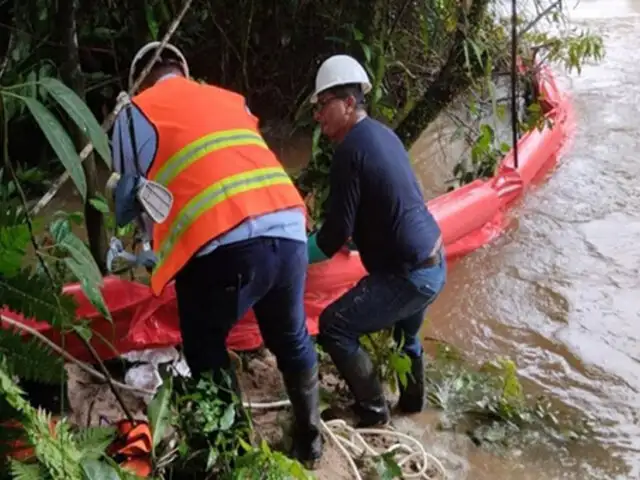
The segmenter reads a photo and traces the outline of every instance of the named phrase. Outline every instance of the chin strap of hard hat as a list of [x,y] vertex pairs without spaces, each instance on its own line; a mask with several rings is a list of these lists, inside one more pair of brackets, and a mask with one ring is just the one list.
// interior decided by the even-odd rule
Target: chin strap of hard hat
[[[137,64],[148,52],[161,46],[162,42],[158,41],[153,41],[146,44],[138,50],[133,59],[130,66],[129,71],[128,86],[129,90],[132,90],[135,81],[134,74]],[[181,69],[185,77],[189,77],[189,68],[186,59],[180,50],[170,43],[166,43],[163,50],[167,50],[174,54],[179,60]]]

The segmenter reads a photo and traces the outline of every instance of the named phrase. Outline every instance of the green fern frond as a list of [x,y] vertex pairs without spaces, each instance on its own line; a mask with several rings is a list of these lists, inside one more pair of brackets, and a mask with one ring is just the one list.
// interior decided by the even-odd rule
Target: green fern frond
[[27,224],[20,224],[7,226],[0,228],[0,274],[6,276],[12,276],[18,273],[22,265],[30,239],[30,234]]
[[[27,444],[34,446],[35,454],[35,461],[28,464],[11,460],[8,466],[13,480],[19,479],[26,480],[95,480],[135,478],[124,475],[124,471],[111,460],[103,457],[116,432],[114,427],[96,427],[74,432],[65,419],[58,420],[52,430],[51,423],[51,414],[41,409],[34,409],[23,396],[22,390],[12,379],[7,367],[6,358],[0,357],[0,403],[5,403],[14,414],[13,418],[23,424],[23,430],[16,429]],[[2,434],[9,429],[3,428]]]
[[53,436],[50,431],[51,413],[38,409],[35,418],[26,426],[27,436],[35,447],[37,459],[45,468],[51,478],[56,479],[82,480],[80,465],[82,457],[80,450],[74,441],[74,436],[69,425],[64,418],[60,420],[55,424]]
[[17,461],[12,459],[10,462],[11,478],[14,480],[41,480],[46,477],[44,470],[39,464],[28,464]]
[[49,323],[56,329],[65,329],[74,322],[76,306],[75,301],[71,296],[67,295],[56,289],[45,275],[34,273],[26,268],[21,270],[15,275],[9,278],[0,276],[0,303],[10,310],[21,313],[25,318],[32,318]]
[[66,381],[66,372],[63,359],[36,339],[26,339],[10,331],[0,329],[0,356],[6,356],[7,367],[11,373],[26,381],[34,381],[52,385],[56,385]]
[[6,403],[11,407],[20,412],[23,412],[29,405],[27,401],[23,398],[24,392],[14,381],[11,376],[6,365],[7,361],[5,357],[0,357],[0,393],[3,397]]
[[82,458],[85,459],[99,459],[104,453],[115,437],[116,433],[116,429],[113,427],[92,427],[90,428],[86,428],[75,434],[76,443],[80,446]]
[[27,443],[34,446],[37,459],[46,475],[39,478],[46,478],[72,480],[82,480],[80,466],[81,454],[74,442],[74,436],[68,423],[62,420],[57,423],[52,434],[51,429],[51,414],[41,409],[35,410],[23,396],[24,392],[20,388],[13,380],[7,369],[6,359],[0,359],[0,392],[6,401],[21,414],[19,419],[23,426]]

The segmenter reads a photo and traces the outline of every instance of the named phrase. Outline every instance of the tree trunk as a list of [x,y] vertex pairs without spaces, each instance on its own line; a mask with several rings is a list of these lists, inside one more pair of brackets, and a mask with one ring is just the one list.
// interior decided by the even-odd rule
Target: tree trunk
[[458,26],[447,60],[435,80],[428,88],[422,97],[394,130],[408,149],[413,144],[428,125],[459,95],[470,87],[475,79],[483,75],[484,71],[484,65],[479,64],[474,55],[469,58],[473,70],[468,71],[465,66],[464,46],[467,39],[475,37],[490,0],[474,0],[466,14],[464,5],[460,7]]
[[[68,86],[74,90],[81,99],[85,100],[85,84],[79,61],[79,53],[76,22],[77,0],[59,0],[56,21],[60,41],[63,47],[60,53],[60,72],[61,80]],[[85,219],[90,250],[102,273],[106,274],[106,261],[105,256],[108,248],[107,237],[102,213],[96,209],[87,201],[84,207]],[[98,189],[98,182],[95,158],[92,153],[83,163],[83,167],[87,181],[87,200],[94,197]],[[81,149],[87,144],[88,139],[79,127],[72,122],[68,122],[69,131],[77,149]]]

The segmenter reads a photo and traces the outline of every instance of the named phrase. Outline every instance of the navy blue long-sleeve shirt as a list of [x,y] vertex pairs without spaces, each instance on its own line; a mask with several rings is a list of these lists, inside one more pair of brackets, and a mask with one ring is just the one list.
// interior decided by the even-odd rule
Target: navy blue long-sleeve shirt
[[393,131],[381,123],[369,117],[365,117],[353,127],[336,149],[331,163],[328,207],[325,221],[317,235],[317,246],[330,258],[351,238],[359,250],[363,265],[369,273],[405,273],[415,268],[430,256],[441,234],[437,223],[427,208],[404,145]]

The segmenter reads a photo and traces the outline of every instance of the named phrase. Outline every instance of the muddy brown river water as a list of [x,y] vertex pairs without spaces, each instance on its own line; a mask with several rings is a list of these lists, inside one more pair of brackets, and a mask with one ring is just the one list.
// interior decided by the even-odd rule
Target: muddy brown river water
[[[582,411],[597,421],[597,434],[588,447],[563,451],[528,451],[510,461],[481,456],[468,458],[465,478],[542,478],[594,478],[640,479],[640,184],[640,130],[635,122],[640,116],[640,1],[610,0],[582,1],[570,15],[574,24],[599,32],[605,40],[606,58],[598,65],[585,67],[581,75],[573,74],[561,81],[573,94],[578,129],[573,146],[547,181],[523,200],[511,230],[494,244],[472,254],[451,267],[447,288],[430,311],[433,334],[458,346],[478,360],[504,354],[516,360],[529,390],[547,394],[558,400],[564,408]],[[434,129],[425,133],[412,152],[426,192],[436,192],[450,171],[446,157],[452,151]]]

